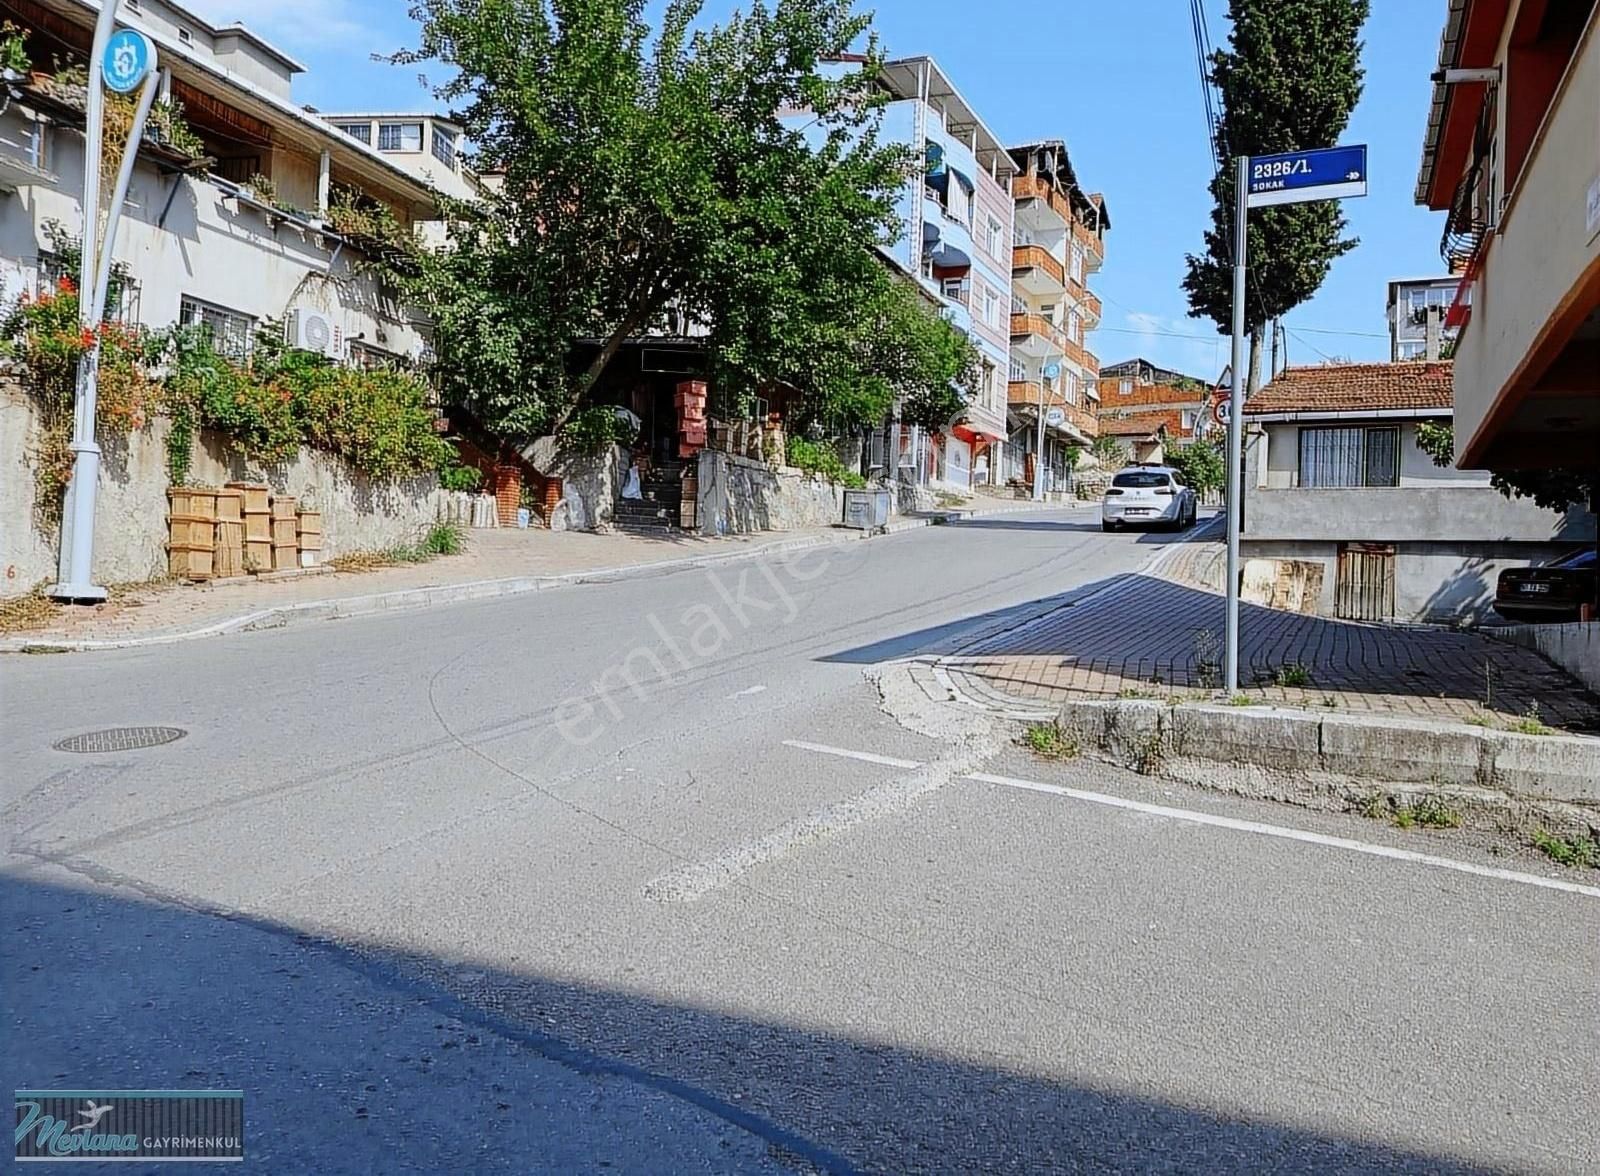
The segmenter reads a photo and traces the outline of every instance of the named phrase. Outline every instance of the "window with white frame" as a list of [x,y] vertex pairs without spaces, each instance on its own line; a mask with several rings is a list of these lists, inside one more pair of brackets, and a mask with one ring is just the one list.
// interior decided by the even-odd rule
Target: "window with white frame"
[[1011,359],[1009,366],[1009,378],[1011,382],[1023,382],[1027,380],[1026,366],[1021,362],[1015,359]]
[[1068,371],[1063,375],[1062,387],[1065,400],[1069,404],[1077,404],[1077,378],[1074,372]]
[[335,129],[356,140],[369,145],[372,141],[372,128],[369,122],[353,122],[351,123],[334,123]]
[[387,152],[420,152],[422,148],[422,124],[418,122],[379,123],[378,149]]
[[251,316],[184,295],[180,304],[179,324],[188,327],[203,327],[209,332],[213,346],[219,353],[239,361],[246,359],[250,354],[256,320]]
[[1195,426],[1197,417],[1196,410],[1184,409],[1180,413],[1181,427],[1184,431],[1192,432]]
[[457,152],[457,136],[452,132],[435,125],[432,130],[432,138],[431,149],[434,157],[453,170],[455,169]]
[[1133,382],[1131,378],[1121,378],[1118,383],[1118,391],[1119,395],[1131,395],[1133,391]]
[[949,277],[942,279],[942,294],[949,300],[965,304],[967,289],[963,279],[956,277]]
[[1081,343],[1082,338],[1081,329],[1081,319],[1076,310],[1068,312],[1067,325],[1068,337],[1075,343]]
[[1081,246],[1074,244],[1070,252],[1070,273],[1073,280],[1081,283],[1084,277],[1085,253]]
[[1001,318],[999,294],[993,288],[985,287],[983,293],[984,321],[992,327],[999,327]]
[[990,256],[997,259],[1001,257],[1004,244],[1004,229],[1000,220],[990,213],[987,218],[986,226],[987,234],[987,249]]

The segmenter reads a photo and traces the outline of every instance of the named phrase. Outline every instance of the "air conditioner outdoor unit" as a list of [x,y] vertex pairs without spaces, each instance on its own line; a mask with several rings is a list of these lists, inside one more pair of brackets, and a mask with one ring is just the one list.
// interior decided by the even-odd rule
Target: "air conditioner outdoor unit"
[[326,312],[303,307],[293,309],[288,315],[285,326],[285,342],[292,347],[335,358],[342,358],[344,344],[343,331]]

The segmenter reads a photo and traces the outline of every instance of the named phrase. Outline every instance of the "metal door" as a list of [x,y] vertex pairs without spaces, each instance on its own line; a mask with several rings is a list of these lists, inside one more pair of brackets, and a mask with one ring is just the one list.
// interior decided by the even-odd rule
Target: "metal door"
[[1339,550],[1335,589],[1335,615],[1341,618],[1368,621],[1391,620],[1395,610],[1395,552],[1393,546],[1354,543],[1342,545]]

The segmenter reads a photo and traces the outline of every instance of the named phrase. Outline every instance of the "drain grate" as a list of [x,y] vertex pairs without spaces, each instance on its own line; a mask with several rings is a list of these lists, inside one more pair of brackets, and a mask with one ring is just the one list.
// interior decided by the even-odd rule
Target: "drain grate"
[[114,728],[89,732],[64,738],[53,745],[56,750],[77,753],[98,753],[134,750],[159,746],[183,738],[187,733],[184,729],[162,726],[141,726]]

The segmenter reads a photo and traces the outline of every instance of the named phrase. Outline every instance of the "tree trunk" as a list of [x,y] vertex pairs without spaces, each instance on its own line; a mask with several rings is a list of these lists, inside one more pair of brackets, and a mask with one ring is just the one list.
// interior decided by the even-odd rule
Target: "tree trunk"
[[557,432],[587,396],[628,338],[635,334],[649,317],[651,309],[645,306],[640,306],[629,312],[617,325],[602,345],[600,350],[579,379],[576,392],[568,404],[558,414],[551,424],[551,432]]
[[1254,395],[1261,385],[1261,372],[1263,345],[1263,328],[1258,326],[1251,329],[1249,344],[1249,359],[1248,380],[1246,393],[1247,397]]

